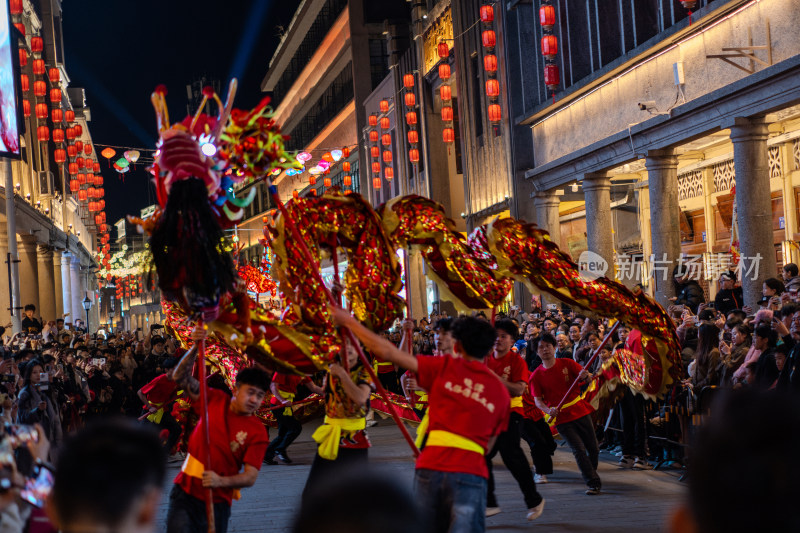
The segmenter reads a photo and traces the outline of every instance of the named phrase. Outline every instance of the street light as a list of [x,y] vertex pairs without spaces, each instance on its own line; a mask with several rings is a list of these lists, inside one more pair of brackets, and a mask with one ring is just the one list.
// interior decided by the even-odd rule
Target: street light
[[86,312],[86,323],[87,333],[89,333],[89,310],[90,310],[92,306],[92,301],[88,298],[88,294],[83,300],[82,303],[83,307]]

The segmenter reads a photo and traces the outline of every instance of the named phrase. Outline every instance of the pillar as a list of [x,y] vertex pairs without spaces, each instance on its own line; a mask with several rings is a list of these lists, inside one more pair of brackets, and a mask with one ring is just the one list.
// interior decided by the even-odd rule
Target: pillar
[[537,225],[542,229],[548,231],[553,242],[560,246],[561,231],[560,226],[559,211],[560,199],[553,191],[538,191],[533,194]]
[[[784,143],[780,147],[781,164],[782,174],[783,206],[784,211],[785,237],[785,241],[794,241],[794,235],[798,230],[796,211],[797,207],[795,197],[792,177],[794,165],[793,155],[794,141]],[[793,245],[786,247],[789,255],[782,260],[784,264],[791,262],[798,264],[800,257],[797,246]]]
[[[11,305],[8,269],[8,264],[6,263],[8,256],[8,237],[5,231],[0,234],[0,324],[4,325],[10,323],[11,314],[9,309]],[[7,334],[12,334],[9,330]]]
[[38,292],[39,300],[39,313],[45,323],[56,318],[55,286],[54,273],[53,250],[49,246],[40,244],[37,247]]
[[62,318],[64,311],[63,287],[62,282],[62,255],[60,251],[56,250],[52,252],[52,270],[54,282],[54,290],[55,318]]
[[704,218],[706,238],[705,240],[706,248],[706,252],[711,257],[715,258],[710,267],[711,272],[705,274],[712,274],[709,283],[709,300],[714,300],[718,291],[718,276],[722,269],[722,263],[716,260],[714,253],[714,248],[716,237],[716,222],[712,196],[714,191],[714,184],[713,167],[707,167],[702,170],[703,176],[702,180],[704,204]]
[[605,172],[589,173],[584,175],[583,186],[586,210],[587,240],[588,251],[592,252],[600,256],[606,262],[607,268],[605,275],[612,279],[614,278],[614,260],[613,223],[611,214],[610,187],[610,180]]
[[20,261],[19,268],[21,307],[31,304],[36,306],[38,316],[40,312],[39,297],[38,267],[37,262],[37,248],[36,237],[33,235],[18,235],[19,248],[18,252]]
[[71,314],[73,318],[73,325],[78,318],[85,322],[87,320],[82,306],[82,302],[84,295],[80,258],[72,255],[70,265],[71,304]]
[[[411,307],[409,316],[418,320],[428,315],[427,307],[427,279],[425,275],[421,253],[416,250],[406,254],[407,261],[406,270],[407,281],[406,283],[407,297]],[[157,320],[157,317],[153,316],[151,320]]]
[[649,184],[646,176],[634,185],[637,193],[638,220],[639,220],[643,257],[645,261],[641,265],[641,271],[637,272],[639,281],[645,285],[646,289],[646,293],[652,297],[654,290],[654,283],[649,276],[649,270],[650,258],[653,254],[652,247],[650,203]]
[[62,301],[63,307],[62,314],[69,314],[69,316],[65,317],[65,322],[74,323],[75,316],[72,311],[72,299],[71,282],[70,269],[71,255],[66,251],[64,252],[59,252],[61,259],[60,266],[61,270],[60,273],[61,279]]
[[737,117],[731,127],[730,137],[734,147],[734,157],[736,192],[737,200],[736,204],[741,260],[741,272],[739,278],[743,288],[745,304],[757,309],[757,301],[761,298],[763,280],[777,275],[776,256],[773,238],[767,139],[768,135],[767,123],[764,118],[751,118]]
[[672,273],[675,264],[681,253],[680,242],[680,209],[678,201],[677,158],[673,149],[648,151],[645,162],[648,175],[651,220],[650,227],[652,246],[652,254],[650,258],[650,269],[654,286],[654,295],[657,302],[666,307],[671,303],[669,299],[675,295]]

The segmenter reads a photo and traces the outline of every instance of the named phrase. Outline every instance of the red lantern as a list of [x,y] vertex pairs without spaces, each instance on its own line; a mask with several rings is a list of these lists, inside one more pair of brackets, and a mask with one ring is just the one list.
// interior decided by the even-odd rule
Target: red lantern
[[347,161],[344,161],[342,165],[342,170],[345,172],[350,172],[351,170],[351,163]]
[[372,146],[371,149],[371,157],[374,158],[378,158],[380,155],[380,151],[379,147],[375,146]]
[[[68,145],[67,150],[68,156],[71,158],[75,158],[78,152],[77,146],[73,145]],[[77,164],[75,164],[75,172],[77,172]],[[71,168],[72,163],[71,162],[70,167]]]
[[485,48],[489,49],[493,49],[496,45],[496,35],[494,30],[484,30],[482,33],[482,43]]
[[558,50],[558,41],[556,35],[544,35],[541,40],[541,52],[543,56],[547,59],[551,59],[557,54]]
[[310,175],[309,178],[309,185],[314,186],[316,183],[316,176],[312,175]]
[[[102,232],[106,232],[107,230],[107,226],[105,223],[101,223],[103,224],[100,224],[100,231]],[[140,290],[140,294],[142,292],[141,288]],[[106,262],[107,264],[107,261]]]
[[82,151],[83,147],[83,142],[81,141],[76,141],[74,145],[75,146],[77,151],[79,152]]
[[387,113],[389,109],[389,103],[388,101],[384,99],[379,102],[379,108],[382,113]]
[[372,169],[373,173],[378,174],[380,173],[381,169],[381,165],[378,161],[374,161],[372,164]]
[[50,129],[46,126],[39,126],[37,129],[37,139],[41,142],[45,142],[49,141],[50,137]]
[[350,157],[350,149],[346,147],[342,149],[343,155],[343,156],[345,159]]
[[31,39],[31,49],[33,53],[41,53],[43,50],[43,38],[39,36],[33,36]]
[[381,189],[382,182],[380,177],[374,177],[373,180],[373,188],[377,190]]
[[386,167],[384,170],[384,176],[387,181],[391,181],[392,180],[394,176],[393,169],[392,167]]
[[453,110],[452,106],[443,106],[441,110],[441,115],[442,121],[448,122],[453,120]]
[[38,103],[35,107],[35,114],[38,119],[46,119],[49,112],[48,107],[46,103]]
[[86,183],[86,175],[83,173],[78,173],[76,177],[76,178],[80,185],[85,185]]
[[51,102],[60,104],[62,99],[62,95],[61,90],[57,88],[54,88],[50,90],[49,97]]
[[299,192],[296,190],[292,192],[292,195],[294,199],[298,199],[299,197]]
[[33,85],[34,95],[38,97],[44,97],[47,93],[47,87],[46,82],[41,80],[36,80]]
[[[77,174],[78,172],[78,167],[77,163],[73,162],[68,164],[68,172],[73,175]],[[75,147],[71,146],[67,149],[68,151],[68,155],[69,153],[69,148],[73,148]]]
[[416,103],[415,100],[415,94],[412,92],[407,92],[404,97],[405,105],[409,107],[414,107]]
[[390,163],[392,160],[392,152],[388,150],[384,150],[382,155],[383,161],[386,163]]
[[451,101],[452,99],[452,89],[450,85],[444,85],[440,86],[440,97],[443,102]]
[[24,98],[22,102],[23,106],[23,114],[25,118],[27,118],[31,116],[31,105],[29,100]]
[[45,72],[45,61],[42,59],[34,59],[32,63],[32,71],[34,75],[38,76],[42,76]]
[[545,83],[548,89],[554,92],[558,87],[560,83],[560,75],[559,66],[552,64],[547,64],[544,68],[544,75]]
[[486,93],[489,98],[497,98],[499,95],[499,81],[496,79],[490,79],[486,81]]
[[9,10],[11,15],[21,15],[23,12],[23,4],[22,0],[10,0],[9,5]]
[[540,23],[544,30],[548,31],[552,28],[555,23],[555,8],[551,5],[547,4],[543,4],[540,8],[539,13],[540,19]]
[[369,138],[370,142],[378,142],[379,138],[379,133],[375,130],[371,130],[369,134]]
[[87,200],[88,196],[87,191],[84,189],[82,189],[78,191],[78,197],[80,201],[84,202]]
[[80,124],[76,124],[72,127],[74,127],[76,135],[76,137],[80,137],[82,134],[82,127]]
[[368,118],[368,122],[370,127],[374,127],[378,125],[377,124],[378,120],[377,115],[371,114]]
[[100,164],[97,162],[93,162],[92,167],[94,173],[99,173],[100,171]]
[[406,113],[406,121],[409,126],[417,124],[417,116],[416,112],[412,111]]
[[389,129],[390,127],[390,119],[387,117],[382,117],[380,120],[380,125],[382,129]]
[[59,128],[55,128],[53,131],[53,142],[58,143],[63,143],[65,138],[64,130]]
[[24,24],[22,23],[13,23],[14,27],[17,28],[23,37],[26,35],[26,29]]
[[480,17],[482,22],[486,24],[491,24],[494,20],[494,13],[492,5],[483,5],[480,9]]
[[408,88],[412,88],[414,85],[415,79],[414,81],[414,76],[412,73],[408,73],[403,76],[403,79],[404,87]]
[[443,41],[441,41],[437,46],[437,50],[439,58],[443,59],[449,57],[449,47],[447,43]]
[[323,181],[324,187],[329,188],[332,186],[332,181],[330,177],[326,177]]
[[493,54],[488,54],[484,56],[484,68],[486,72],[493,73],[497,71],[497,56]]
[[55,162],[59,164],[64,163],[66,160],[66,150],[60,148],[54,150],[53,154]]
[[53,67],[48,70],[48,76],[52,84],[56,84],[59,83],[60,79],[60,72],[58,68],[54,67]]
[[76,162],[79,168],[84,168],[84,158],[80,157],[77,157]]
[[454,136],[454,129],[450,127],[448,127],[443,129],[443,141],[446,143],[450,143],[454,142],[455,137]]
[[88,143],[86,143],[85,145],[84,143],[84,148],[83,150],[85,155],[90,156],[92,153],[92,145]]
[[63,118],[63,112],[60,108],[58,109],[53,109],[51,112],[51,118],[52,122],[57,123],[58,123],[62,122]]
[[74,122],[75,120],[75,114],[73,110],[69,110],[65,111],[65,120],[70,123]]
[[28,62],[28,54],[26,50],[20,47],[19,52],[19,59],[20,67],[23,67],[27,66]]
[[79,190],[80,186],[78,181],[73,179],[74,180],[70,180],[70,186],[71,192],[75,193]]
[[352,183],[352,179],[351,175],[344,175],[343,180],[343,182],[344,186],[349,187],[350,187]]
[[451,69],[449,64],[443,63],[444,64],[440,64],[438,70],[440,79],[446,81],[450,78],[451,74]]
[[21,77],[21,87],[22,91],[26,92],[30,90],[29,78],[27,74],[22,74]]
[[488,107],[488,116],[491,123],[495,124],[501,121],[502,115],[501,108],[499,104],[490,104]]
[[413,148],[409,150],[409,160],[413,163],[417,163],[419,160],[419,150],[415,148]]
[[419,138],[417,130],[409,130],[407,135],[408,141],[411,144],[415,144],[419,142]]

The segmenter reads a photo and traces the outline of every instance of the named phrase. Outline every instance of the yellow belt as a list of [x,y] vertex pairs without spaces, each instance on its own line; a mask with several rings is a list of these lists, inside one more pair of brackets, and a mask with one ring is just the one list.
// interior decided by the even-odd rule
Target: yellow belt
[[[285,392],[281,390],[281,396],[290,403],[294,402],[295,394],[293,393]],[[289,407],[284,408],[283,413],[286,416],[293,416],[293,409],[290,405]]]
[[426,446],[435,446],[455,448],[461,449],[478,453],[484,455],[486,450],[480,445],[474,441],[460,435],[450,432],[442,430],[433,430],[429,432]]
[[[417,401],[420,402],[427,402],[428,398],[427,392],[420,390],[415,390],[414,393],[418,396]],[[424,403],[414,403],[414,407],[418,409],[423,409],[427,405]]]
[[[187,454],[186,458],[181,468],[181,471],[188,476],[202,480],[203,474],[205,470],[204,464],[190,454]],[[232,495],[233,499],[237,500],[241,498],[241,491],[238,489],[233,489],[233,493]]]
[[425,413],[420,423],[417,428],[415,442],[416,448],[421,448],[425,438],[429,425],[429,410],[425,412]]
[[521,408],[523,407],[523,403],[522,396],[518,396],[516,397],[512,397],[510,403],[510,407],[513,408],[517,408],[515,407]]
[[[576,404],[583,399],[580,395],[573,400],[563,405],[559,411],[561,411],[572,406]],[[555,425],[555,418],[548,415],[547,421],[548,425],[552,426]]]
[[318,453],[323,459],[334,460],[338,457],[338,452],[342,431],[353,432],[365,429],[366,425],[366,418],[348,419],[331,418],[326,416],[324,420],[324,424],[318,428],[311,437],[319,444]]
[[[147,415],[146,419],[151,422],[155,424],[160,424],[161,421],[165,412],[163,406],[159,406],[158,410],[154,412]],[[155,406],[155,404],[151,404]]]

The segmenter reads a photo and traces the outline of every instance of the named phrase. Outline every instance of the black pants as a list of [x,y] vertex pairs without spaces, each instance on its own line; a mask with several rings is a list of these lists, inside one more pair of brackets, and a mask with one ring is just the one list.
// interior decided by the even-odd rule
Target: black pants
[[400,386],[397,372],[394,369],[390,372],[377,374],[379,380],[384,388],[390,392],[401,395],[403,395],[402,389]]
[[347,448],[339,447],[336,460],[329,460],[321,457],[316,453],[312,464],[302,496],[304,501],[308,498],[308,495],[314,491],[314,487],[329,478],[341,471],[350,471],[366,468],[368,460],[368,448]]
[[621,424],[623,432],[623,438],[622,449],[623,455],[637,456],[642,458],[646,458],[646,437],[644,399],[641,395],[634,394],[626,387],[624,394],[619,403],[621,416]]
[[159,428],[168,430],[168,438],[165,447],[168,454],[172,452],[180,437],[181,433],[181,425],[172,417],[171,412],[164,411],[160,422],[158,425]]
[[278,422],[278,435],[269,445],[266,452],[266,458],[272,459],[276,453],[284,453],[290,444],[302,433],[302,424],[292,415],[287,415],[283,414],[283,410],[275,410],[275,417]]
[[536,421],[527,418],[523,418],[520,428],[521,437],[527,442],[530,447],[531,457],[537,474],[542,475],[549,475],[553,473],[553,463],[552,456],[557,446],[552,435],[550,428],[544,418]]
[[[167,533],[193,533],[204,532],[208,530],[208,524],[205,502],[190,495],[177,485],[173,485],[169,498],[169,506],[167,518]],[[217,533],[226,533],[232,507],[225,502],[214,503],[214,522]]]
[[487,489],[487,507],[497,507],[498,503],[495,494],[495,484],[493,476],[492,460],[499,452],[504,463],[517,482],[522,492],[527,507],[532,508],[541,503],[542,499],[536,488],[531,470],[520,445],[520,425],[523,418],[519,413],[511,412],[508,429],[498,436],[495,446],[486,456],[486,462],[489,473]]
[[594,488],[601,488],[601,481],[596,471],[598,464],[599,451],[591,415],[586,415],[578,419],[561,424],[557,424],[557,428],[562,437],[566,440],[572,451],[583,478],[587,485]]

